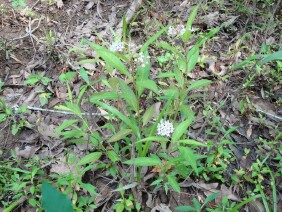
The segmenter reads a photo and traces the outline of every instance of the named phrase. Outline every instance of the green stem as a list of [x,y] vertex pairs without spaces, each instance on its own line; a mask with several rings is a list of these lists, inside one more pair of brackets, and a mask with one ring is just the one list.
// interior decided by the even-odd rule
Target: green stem
[[240,208],[250,202],[258,198],[259,198],[263,197],[260,195],[256,195],[254,196],[249,198],[245,200],[238,204],[232,209],[231,210],[230,212],[237,212],[239,208]]

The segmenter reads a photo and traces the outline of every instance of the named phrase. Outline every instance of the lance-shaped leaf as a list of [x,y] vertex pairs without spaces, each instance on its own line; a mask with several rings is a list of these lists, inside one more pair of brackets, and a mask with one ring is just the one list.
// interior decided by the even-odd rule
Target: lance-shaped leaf
[[193,151],[190,148],[186,147],[180,147],[182,146],[178,147],[181,153],[181,154],[185,161],[189,163],[189,166],[190,164],[192,168],[195,172],[197,176],[198,174],[198,170],[196,162],[197,158]]
[[102,153],[100,152],[94,152],[92,153],[91,153],[83,157],[77,164],[78,165],[84,165],[90,163],[95,163],[102,155]]
[[181,137],[187,130],[187,129],[193,121],[195,119],[193,118],[186,120],[179,124],[175,129],[172,135],[172,142],[177,142]]
[[161,166],[162,164],[161,160],[157,158],[147,157],[138,157],[140,158],[136,158],[132,160],[129,160],[122,163],[129,164],[133,164],[137,166]]
[[138,102],[137,98],[135,94],[129,86],[127,85],[126,84],[123,80],[120,80],[119,83],[121,91],[121,96],[135,111],[136,113],[138,109]]
[[127,76],[130,76],[130,74],[127,69],[126,67],[121,61],[114,53],[103,47],[99,45],[94,43],[87,40],[83,40],[83,42],[87,44],[94,49],[97,54],[108,64],[114,68],[115,68],[121,73]]
[[148,41],[145,42],[141,48],[141,52],[142,52],[146,49],[147,49],[149,45],[150,45],[162,34],[166,31],[169,26],[165,27],[151,37],[150,37]]
[[112,136],[108,141],[111,142],[119,141],[119,140],[123,139],[132,132],[132,129],[123,129],[121,130]]
[[210,80],[202,79],[203,80],[198,80],[192,83],[191,84],[188,88],[187,91],[189,91],[202,87],[210,84],[211,82]]

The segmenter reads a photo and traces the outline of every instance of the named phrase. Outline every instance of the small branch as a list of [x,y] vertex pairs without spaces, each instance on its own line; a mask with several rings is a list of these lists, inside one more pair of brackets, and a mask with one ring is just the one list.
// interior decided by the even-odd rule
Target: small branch
[[260,112],[272,118],[276,119],[280,121],[282,121],[282,117],[275,115],[272,114],[262,110],[258,109],[255,111]]
[[[55,113],[59,113],[67,115],[76,115],[73,113],[68,111],[54,110],[47,109],[35,107],[29,106],[27,106],[27,109],[35,111],[39,111],[48,112]],[[109,114],[93,113],[82,113],[82,115],[87,116],[106,116]]]
[[[136,13],[140,8],[143,2],[143,0],[134,0],[131,5],[129,9],[127,10],[126,15],[126,23],[129,23],[132,19]],[[123,20],[121,20],[117,27],[117,30],[116,35],[119,37],[121,37],[122,34]]]

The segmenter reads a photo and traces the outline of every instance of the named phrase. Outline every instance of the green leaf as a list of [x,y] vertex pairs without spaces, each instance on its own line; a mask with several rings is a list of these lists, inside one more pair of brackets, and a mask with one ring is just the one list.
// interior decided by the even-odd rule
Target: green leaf
[[114,163],[121,160],[121,158],[113,151],[108,151],[107,154],[108,158]]
[[179,90],[176,88],[170,88],[172,89],[168,89],[163,91],[164,95],[165,96],[161,96],[160,99],[165,99],[174,100],[178,99],[179,95]]
[[202,210],[201,209],[201,205],[199,201],[197,200],[199,199],[193,198],[193,205],[196,209],[198,211]]
[[164,72],[166,73],[161,73],[154,78],[174,78],[175,77],[175,73],[169,72]]
[[90,101],[91,102],[93,103],[94,102],[98,100],[109,99],[118,99],[118,94],[116,92],[112,91],[106,91],[102,92],[96,93],[95,94],[91,96]]
[[254,60],[260,59],[259,58],[263,55],[254,55],[245,60],[231,67],[230,70],[235,70],[240,69],[250,62]]
[[189,87],[188,87],[187,91],[195,90],[196,89],[210,84],[211,82],[210,80],[202,79],[203,80],[198,80],[194,82],[193,81]]
[[82,115],[79,105],[71,103],[72,102],[65,102],[67,108],[73,113],[77,116],[81,118],[82,118]]
[[87,44],[95,50],[96,52],[103,60],[114,68],[115,68],[122,74],[127,75],[125,76],[130,76],[130,74],[127,69],[126,67],[121,61],[114,53],[99,45],[94,43],[87,40],[82,40],[84,41],[82,42]]
[[82,65],[90,63],[90,64],[94,64],[97,63],[97,59],[83,59],[85,60],[81,60],[77,63],[81,65]]
[[155,111],[155,105],[156,104],[152,105],[148,108],[144,114],[142,119],[143,121],[143,126],[144,126],[153,118]]
[[39,74],[33,74],[29,75],[27,80],[24,81],[24,83],[28,85],[28,84],[33,85],[37,83],[43,76],[40,72]]
[[145,138],[138,141],[136,143],[148,141],[155,141],[164,142],[168,141],[168,138],[159,136],[152,136]]
[[149,40],[145,42],[141,48],[141,50],[139,51],[143,52],[145,52],[143,51],[149,47],[149,45],[150,45],[159,37],[166,31],[169,26],[168,26],[166,27],[165,27],[155,34],[150,38],[149,39]]
[[259,64],[262,65],[268,62],[270,62],[274,60],[282,60],[282,50],[275,52],[270,55],[269,55],[262,60]]
[[77,122],[79,121],[77,120],[68,120],[64,122],[55,130],[55,132],[54,136],[57,136],[59,134],[68,127],[72,125]]
[[187,62],[188,64],[187,69],[188,73],[192,71],[195,67],[196,63],[197,64],[199,56],[199,48],[193,48],[188,52],[187,57]]
[[123,162],[125,164],[133,164],[137,166],[161,166],[162,164],[160,160],[160,159],[149,157],[138,157],[140,158],[136,158],[132,160],[134,161],[130,160]]
[[76,72],[68,72],[64,74],[62,74],[59,76],[59,80],[62,82],[65,82],[70,80],[73,79],[76,74]]
[[203,46],[203,43],[217,33],[220,29],[220,27],[217,27],[211,30],[201,39],[195,44],[195,46],[200,47],[202,44]]
[[124,211],[124,207],[125,207],[123,203],[118,203],[114,205],[114,210],[115,208],[116,212],[123,212]]
[[188,212],[192,211],[193,212],[197,210],[193,207],[189,206],[179,206],[175,208],[177,211],[183,211]]
[[[142,52],[144,55],[144,61],[145,67],[139,66],[137,67],[136,72],[136,81],[138,82],[146,80],[148,80],[150,73],[150,69],[151,63],[150,65],[150,60],[148,52],[148,49],[146,49]],[[139,95],[140,97],[145,88],[137,85],[138,96]]]
[[224,133],[223,137],[225,137],[229,135],[229,134],[233,132],[239,128],[238,126],[235,126],[229,129],[229,130]]
[[84,165],[90,163],[95,163],[102,155],[102,153],[100,152],[94,152],[92,153],[91,153],[83,157],[77,164],[78,165]]
[[172,142],[177,142],[181,137],[187,130],[187,129],[193,121],[195,119],[193,118],[186,120],[179,124],[175,129],[172,135]]
[[46,77],[42,77],[41,80],[42,84],[46,86],[48,85],[48,83],[52,81],[50,78]]
[[43,182],[41,192],[42,190],[42,205],[45,211],[48,212],[63,212],[61,211],[71,212],[73,211],[73,207],[71,201],[68,196],[60,192],[56,189],[46,182]]
[[90,194],[95,195],[97,194],[96,189],[96,187],[89,183],[79,183],[79,185],[90,193]]
[[60,135],[62,135],[64,140],[70,138],[78,137],[82,137],[86,135],[86,133],[80,130],[76,130],[72,129],[72,130],[61,132]]
[[126,16],[123,12],[122,21],[122,34],[123,42],[126,43],[127,26],[126,17]]
[[195,7],[191,13],[186,24],[186,28],[184,33],[182,37],[183,41],[186,43],[187,43],[191,36],[192,32],[191,33],[192,24],[194,20],[197,13],[197,12],[199,5]]
[[195,172],[198,177],[198,170],[196,162],[197,158],[193,151],[190,148],[186,147],[182,147],[180,146],[178,147],[184,159],[190,164],[192,168]]
[[88,86],[90,83],[87,72],[86,72],[84,68],[80,68],[78,71],[81,77],[87,84]]
[[183,140],[179,140],[178,143],[181,143],[195,146],[199,146],[206,147],[207,145],[197,141],[189,139],[185,139]]
[[207,197],[204,202],[203,205],[205,205],[210,202],[214,200],[220,193],[221,192],[217,192],[215,193],[214,193],[208,196]]
[[180,187],[178,183],[179,182],[177,182],[175,177],[170,175],[167,175],[167,178],[168,182],[173,189],[175,191],[179,193],[180,193]]
[[145,67],[139,66],[137,67],[136,74],[136,80],[142,81],[143,80],[147,80],[149,78],[150,68],[150,60],[149,56],[148,49],[144,49],[144,51],[142,51],[142,52],[144,56],[144,64],[146,64]]
[[74,139],[70,139],[66,141],[70,143],[82,144],[88,142],[83,138],[76,138]]
[[183,59],[184,59],[182,53],[178,50],[172,46],[167,43],[162,41],[163,42],[159,42],[155,44],[160,47],[170,51],[174,53]]
[[135,94],[129,86],[127,85],[126,84],[123,80],[120,80],[119,83],[121,91],[121,96],[135,111],[136,113],[138,109],[138,102],[137,98]]
[[137,86],[139,89],[146,88],[150,90],[151,90],[157,94],[159,94],[159,91],[156,83],[154,82],[156,81],[151,80],[147,79],[149,80],[138,81],[136,82]]
[[135,124],[133,124],[131,120],[128,118],[115,108],[108,105],[99,101],[95,101],[95,105],[96,104],[103,108],[107,110],[111,113],[118,117],[121,120],[128,126],[131,128],[136,136],[139,137],[140,135],[139,131]]
[[123,139],[128,135],[131,133],[132,133],[132,129],[121,129],[120,131],[111,137],[108,141],[109,142],[113,142],[118,141]]
[[183,119],[187,119],[194,118],[195,114],[192,110],[191,108],[186,105],[182,104],[179,108],[180,114],[181,112],[181,117],[183,117]]

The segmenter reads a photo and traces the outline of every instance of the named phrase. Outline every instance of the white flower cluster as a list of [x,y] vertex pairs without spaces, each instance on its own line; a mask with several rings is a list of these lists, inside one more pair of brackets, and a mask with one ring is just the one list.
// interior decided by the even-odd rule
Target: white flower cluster
[[124,43],[122,42],[115,42],[111,44],[109,48],[110,51],[117,52],[122,52],[124,48]]
[[[182,25],[176,25],[178,26],[173,27],[175,26],[170,26],[168,29],[167,34],[173,37],[178,35],[182,36],[185,32],[185,27]],[[195,31],[195,30],[192,26],[190,30],[193,32]]]
[[135,58],[134,61],[139,65],[142,67],[145,67],[147,64],[147,60],[151,59],[150,58],[149,54],[148,56],[145,56],[142,51],[140,54],[139,52],[138,58]]
[[185,30],[185,27],[182,25],[176,25],[178,26],[173,27],[175,26],[170,26],[168,29],[167,34],[171,36],[175,36],[180,35],[180,36],[184,34]]
[[166,120],[162,119],[157,126],[157,133],[158,135],[170,137],[174,130],[174,128],[171,122],[170,122]]

